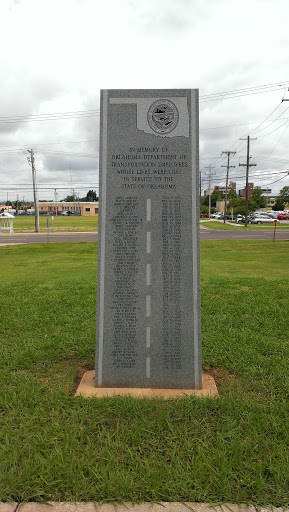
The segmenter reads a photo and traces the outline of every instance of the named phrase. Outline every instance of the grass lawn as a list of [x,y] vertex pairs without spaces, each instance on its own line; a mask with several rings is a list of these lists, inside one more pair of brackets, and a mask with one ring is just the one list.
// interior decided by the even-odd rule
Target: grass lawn
[[[77,231],[96,231],[98,224],[98,217],[91,216],[53,216],[53,222],[51,216],[39,216],[39,220],[40,228],[41,232],[47,232],[47,219],[49,219],[49,228],[50,232]],[[16,216],[14,220],[14,232],[18,233],[25,232],[35,232],[35,220],[34,216]]]
[[213,399],[184,398],[170,401],[121,397],[97,399],[73,398],[81,374],[94,365],[97,243],[56,243],[0,247],[0,318],[1,350],[0,365],[0,501],[39,501],[43,500],[84,501],[185,501],[269,504],[286,507],[289,503],[289,373],[288,369],[289,351],[288,331],[289,247],[287,241],[237,241],[201,241],[203,366],[215,376],[221,397]]
[[[242,230],[246,229],[251,230],[260,230],[264,229],[268,230],[269,229],[273,231],[275,227],[271,224],[254,225],[250,224],[245,228],[244,224],[229,224],[218,221],[201,221],[199,225],[213,229],[230,230]],[[279,229],[287,229],[289,232],[289,224],[279,224],[276,228],[276,233],[277,233]]]

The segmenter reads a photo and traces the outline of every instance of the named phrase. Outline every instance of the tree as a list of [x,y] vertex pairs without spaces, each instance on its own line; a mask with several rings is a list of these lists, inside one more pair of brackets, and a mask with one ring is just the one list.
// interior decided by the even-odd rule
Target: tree
[[85,201],[90,202],[94,202],[98,201],[98,197],[95,191],[91,190],[89,190],[86,196],[86,197]]
[[68,202],[73,202],[77,201],[77,198],[76,194],[71,194],[73,195],[69,195],[64,198],[63,201]]
[[276,201],[275,205],[272,206],[272,209],[275,211],[283,211],[284,209],[285,204],[281,198],[279,196]]
[[245,213],[245,199],[237,196],[230,200],[227,207],[227,213],[231,213],[233,208],[233,211],[234,215],[239,215],[237,214],[244,215]]
[[278,195],[281,200],[285,203],[289,203],[289,186],[284,186],[280,191]]
[[240,204],[239,200],[242,199],[239,197],[234,189],[232,189],[228,192],[227,199],[228,197],[227,211],[230,211],[232,207],[234,209]]
[[201,207],[201,213],[206,214],[210,213],[209,212],[209,208],[207,206],[203,205]]
[[237,193],[235,189],[231,188],[228,193],[227,195],[227,199],[230,200],[232,200],[237,199],[238,195],[237,197]]
[[262,208],[266,207],[266,199],[262,193],[262,191],[260,187],[256,187],[253,191],[251,196],[248,201],[249,210],[252,211]]
[[[211,194],[211,205],[212,207],[216,207],[216,203],[217,201],[221,201],[224,199],[224,195],[222,192],[218,191],[213,191]],[[207,206],[209,205],[209,195],[205,196],[202,202],[202,203]]]

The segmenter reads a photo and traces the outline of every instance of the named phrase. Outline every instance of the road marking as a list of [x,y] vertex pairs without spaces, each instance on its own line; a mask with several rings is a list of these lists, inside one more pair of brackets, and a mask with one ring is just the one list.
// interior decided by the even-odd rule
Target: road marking
[[146,268],[146,284],[147,286],[151,285],[151,264],[149,263],[147,263]]
[[147,200],[147,222],[150,222],[151,220],[151,200],[149,197]]
[[[151,199],[147,197],[146,204],[146,218],[147,222],[151,222]],[[149,293],[146,297],[146,317],[150,319],[151,313],[151,296]],[[151,263],[146,263],[146,285],[149,286],[151,285]],[[150,350],[151,340],[151,327],[146,325],[146,348]],[[146,250],[147,254],[151,255],[151,231],[147,231],[146,244]],[[146,378],[150,379],[150,358],[149,355],[146,359]]]
[[146,317],[150,317],[151,315],[151,297],[152,296],[148,295],[146,297]]
[[151,332],[151,328],[152,327],[148,326],[146,328],[146,348],[150,348]]
[[146,360],[146,377],[149,378],[150,378],[150,357],[147,357]]
[[147,237],[146,246],[146,250],[147,254],[150,254],[151,252],[151,232],[149,231],[147,231]]

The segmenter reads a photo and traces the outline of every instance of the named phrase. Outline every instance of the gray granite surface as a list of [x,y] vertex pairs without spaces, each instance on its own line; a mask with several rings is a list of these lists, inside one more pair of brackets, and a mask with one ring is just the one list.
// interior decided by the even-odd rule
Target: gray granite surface
[[114,90],[102,91],[101,102],[100,179],[100,197],[98,273],[96,372],[96,386],[105,387],[180,388],[201,389],[202,383],[200,325],[199,235],[198,115],[198,90]]

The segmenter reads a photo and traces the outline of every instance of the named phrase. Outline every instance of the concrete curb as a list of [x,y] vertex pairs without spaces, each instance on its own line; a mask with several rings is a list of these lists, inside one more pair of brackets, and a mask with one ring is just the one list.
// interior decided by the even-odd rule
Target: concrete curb
[[246,505],[226,504],[215,506],[209,504],[203,503],[186,502],[182,503],[178,502],[162,502],[155,504],[148,502],[136,505],[129,502],[122,505],[112,504],[104,504],[99,506],[91,502],[89,503],[78,502],[74,503],[62,502],[51,502],[44,504],[33,502],[20,504],[16,503],[0,503],[0,512],[187,512],[191,510],[193,512],[270,512],[289,512],[289,509],[270,507],[256,507],[252,505]]

